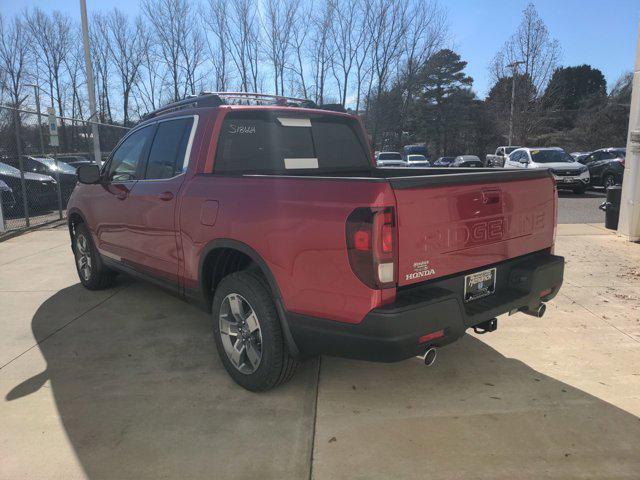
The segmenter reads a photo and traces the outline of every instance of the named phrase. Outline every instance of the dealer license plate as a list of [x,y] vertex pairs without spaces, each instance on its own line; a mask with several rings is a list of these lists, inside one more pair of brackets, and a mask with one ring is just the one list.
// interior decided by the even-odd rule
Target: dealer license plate
[[464,299],[466,303],[492,294],[495,292],[496,280],[496,268],[492,268],[484,271],[474,273],[465,276]]

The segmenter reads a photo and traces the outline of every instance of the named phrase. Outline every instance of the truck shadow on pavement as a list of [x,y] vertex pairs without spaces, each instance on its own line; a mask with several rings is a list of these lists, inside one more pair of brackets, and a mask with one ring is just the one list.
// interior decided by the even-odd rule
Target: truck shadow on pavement
[[[473,477],[489,474],[479,469],[494,467],[501,478],[524,478],[522,470],[506,467],[536,463],[530,479],[562,473],[582,477],[632,477],[640,471],[640,424],[638,418],[591,395],[539,373],[519,361],[505,357],[471,335],[442,351],[438,364],[428,369],[413,359],[398,364],[384,365],[329,358],[323,359],[319,380],[317,360],[306,362],[291,383],[265,394],[251,394],[232,383],[218,360],[211,334],[209,316],[151,286],[122,279],[117,293],[74,320],[65,307],[83,288],[78,284],[59,291],[42,304],[32,319],[32,330],[48,368],[4,393],[7,401],[17,402],[35,392],[49,379],[59,415],[74,450],[88,478],[308,478],[315,434],[315,478],[357,478],[424,478],[424,468],[450,478],[463,471]],[[72,322],[52,336],[50,318],[67,315]]]

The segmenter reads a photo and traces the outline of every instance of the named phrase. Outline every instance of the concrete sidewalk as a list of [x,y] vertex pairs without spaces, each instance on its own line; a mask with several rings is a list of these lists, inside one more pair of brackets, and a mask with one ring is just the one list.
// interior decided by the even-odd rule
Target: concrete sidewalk
[[482,478],[639,478],[640,466],[640,245],[626,243],[598,225],[560,225],[556,251],[567,258],[565,285],[542,320],[520,314],[500,319],[498,332],[482,336],[470,335],[440,352],[437,364],[427,369],[417,360],[385,365],[323,357],[320,361],[307,362],[291,383],[267,394],[250,394],[231,382],[217,360],[207,315],[151,286],[122,277],[117,287],[103,292],[89,292],[78,285],[65,227],[38,231],[0,243],[0,478],[289,478],[293,479]]

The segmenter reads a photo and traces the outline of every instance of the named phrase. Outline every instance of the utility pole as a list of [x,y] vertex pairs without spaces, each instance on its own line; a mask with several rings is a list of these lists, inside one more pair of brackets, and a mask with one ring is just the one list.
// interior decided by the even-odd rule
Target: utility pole
[[45,154],[44,143],[44,138],[42,129],[41,124],[41,112],[39,92],[39,86],[35,84],[25,84],[25,86],[34,88],[37,116],[37,120],[39,135],[40,145],[41,149],[41,153],[44,157]]
[[526,62],[520,61],[514,61],[506,66],[512,68],[512,90],[510,111],[509,128],[508,146],[512,146],[513,130],[513,119],[514,111],[515,95],[516,75],[518,67]]
[[97,122],[94,80],[94,78],[90,53],[86,0],[80,0],[81,16],[82,30],[84,50],[88,92],[90,112],[91,125],[94,151],[94,162],[99,165],[101,161],[101,155],[99,133]]
[[633,80],[626,153],[625,166],[619,221],[617,233],[628,240],[636,242],[640,240],[640,22],[639,22],[637,47]]

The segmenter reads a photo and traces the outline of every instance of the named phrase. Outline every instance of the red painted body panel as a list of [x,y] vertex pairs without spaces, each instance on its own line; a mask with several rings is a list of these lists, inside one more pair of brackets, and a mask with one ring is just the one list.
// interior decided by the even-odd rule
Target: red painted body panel
[[[225,113],[241,107],[226,107],[181,111],[175,115],[198,114],[199,121],[187,173],[170,180],[132,182],[128,185],[77,185],[69,204],[69,213],[79,212],[87,223],[101,252],[177,283],[181,290],[200,288],[200,262],[206,246],[216,239],[230,239],[244,243],[260,255],[274,277],[286,309],[295,313],[358,324],[371,309],[395,301],[396,289],[374,290],[363,284],[351,270],[346,248],[345,221],[354,208],[393,206],[397,215],[397,242],[398,282],[401,286],[472,269],[552,246],[555,224],[556,198],[552,179],[525,180],[483,185],[430,186],[393,190],[389,181],[377,178],[336,177],[238,176],[212,174],[218,135]],[[171,201],[159,200],[158,195],[168,190],[174,195]],[[130,194],[123,201],[116,196],[125,187]],[[416,271],[433,270],[433,274],[412,276]]]
[[[365,205],[393,205],[393,194],[388,183],[366,180],[245,177],[241,178],[210,175],[196,177],[186,187],[183,197],[183,213],[180,217],[185,263],[185,285],[189,288],[197,285],[200,254],[207,243],[216,238],[225,238],[240,241],[254,249],[267,264],[278,284],[286,309],[298,313],[348,322],[359,322],[365,314],[382,303],[383,296],[380,290],[372,290],[359,281],[352,271],[347,257],[345,233],[346,218],[355,208]],[[216,200],[219,204],[215,227],[201,225],[199,213],[205,200]]]
[[395,191],[398,207],[399,263],[399,285],[406,285],[477,268],[543,249],[551,246],[555,225],[555,195],[553,183],[550,179],[534,179],[479,185],[461,185],[399,190]]

